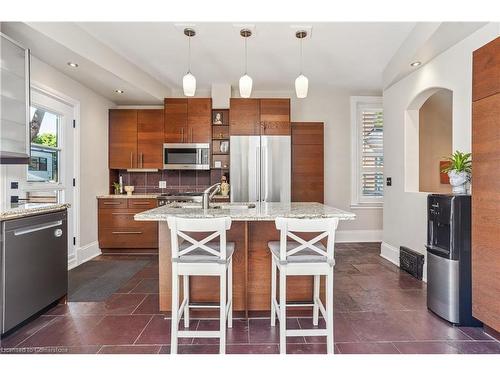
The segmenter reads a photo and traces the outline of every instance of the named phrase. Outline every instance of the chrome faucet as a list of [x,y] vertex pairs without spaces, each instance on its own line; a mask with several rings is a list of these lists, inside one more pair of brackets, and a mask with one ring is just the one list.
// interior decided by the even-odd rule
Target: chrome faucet
[[208,209],[211,200],[217,192],[221,191],[220,190],[221,183],[216,183],[208,188],[203,192],[202,199],[202,205],[203,209]]

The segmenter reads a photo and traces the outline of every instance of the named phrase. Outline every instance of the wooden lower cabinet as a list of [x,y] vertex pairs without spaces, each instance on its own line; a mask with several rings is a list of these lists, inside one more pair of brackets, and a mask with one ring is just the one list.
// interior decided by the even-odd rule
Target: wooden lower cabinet
[[156,199],[120,198],[98,199],[98,236],[99,246],[103,253],[111,253],[115,254],[120,253],[157,253],[158,245],[158,222],[142,222],[134,220],[134,215],[157,206]]

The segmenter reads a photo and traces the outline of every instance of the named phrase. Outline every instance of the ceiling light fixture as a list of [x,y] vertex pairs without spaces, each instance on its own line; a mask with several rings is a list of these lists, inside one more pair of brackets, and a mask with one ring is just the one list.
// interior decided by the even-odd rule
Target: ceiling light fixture
[[303,40],[307,35],[307,31],[302,30],[296,32],[296,36],[300,41],[300,75],[296,78],[295,82],[295,86],[296,94],[297,98],[306,98],[308,93],[308,78],[302,74],[302,44]]
[[409,65],[412,67],[417,67],[421,65],[421,62],[420,61],[417,61],[413,62]]
[[67,62],[67,65],[73,68],[77,68],[79,65],[77,63],[71,62]]
[[116,89],[115,92],[115,93],[122,94],[124,93],[124,91],[120,89]]
[[191,97],[195,95],[196,87],[196,80],[195,76],[191,73],[190,69],[191,65],[190,66],[191,52],[191,38],[196,35],[195,29],[189,28],[185,28],[184,33],[188,38],[188,69],[187,73],[183,78],[183,90],[185,96]]
[[243,98],[249,98],[251,95],[253,82],[251,77],[247,73],[247,40],[252,34],[251,30],[247,29],[242,29],[239,34],[244,38],[245,42],[245,71],[244,75],[240,78],[239,82],[239,86],[240,96]]

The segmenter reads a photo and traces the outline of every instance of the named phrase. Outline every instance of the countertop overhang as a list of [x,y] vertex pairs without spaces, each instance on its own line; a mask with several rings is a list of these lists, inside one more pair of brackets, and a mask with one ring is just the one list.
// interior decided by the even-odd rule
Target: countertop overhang
[[70,204],[65,203],[61,204],[57,203],[25,203],[27,204],[22,204],[15,208],[7,209],[0,212],[0,221],[10,220],[17,219],[30,216],[42,214],[59,211],[69,208]]
[[[166,221],[168,217],[173,216],[185,218],[210,218],[225,217],[229,216],[234,221],[274,221],[277,217],[300,218],[308,219],[319,218],[337,218],[340,220],[355,220],[356,214],[318,203],[310,202],[274,203],[262,202],[260,203],[237,203],[225,204],[223,208],[212,208],[206,209],[200,208],[187,208],[178,203],[169,204],[136,214],[133,218],[138,221]],[[256,208],[242,208],[241,206],[247,204],[253,204]],[[213,206],[218,206],[218,204],[214,204]]]

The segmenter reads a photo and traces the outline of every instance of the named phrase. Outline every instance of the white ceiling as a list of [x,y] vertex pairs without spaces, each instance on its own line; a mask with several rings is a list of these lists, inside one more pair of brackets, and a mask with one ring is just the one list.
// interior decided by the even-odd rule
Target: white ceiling
[[[312,37],[304,41],[303,47],[304,65],[303,72],[309,79],[311,89],[333,86],[355,90],[382,91],[382,72],[416,23],[369,23],[332,23],[311,23],[302,25],[312,27]],[[81,28],[175,92],[182,89],[181,82],[187,68],[187,38],[183,33],[184,26],[172,23],[116,22],[77,23]],[[255,34],[248,40],[248,74],[254,79],[254,90],[293,90],[293,83],[299,72],[299,43],[294,34],[293,25],[301,25],[296,23],[255,23]],[[198,23],[192,24],[197,33],[191,44],[192,57],[191,70],[196,77],[198,90],[209,90],[212,83],[229,83],[236,88],[244,67],[244,42],[239,33],[240,28],[231,23]]]

